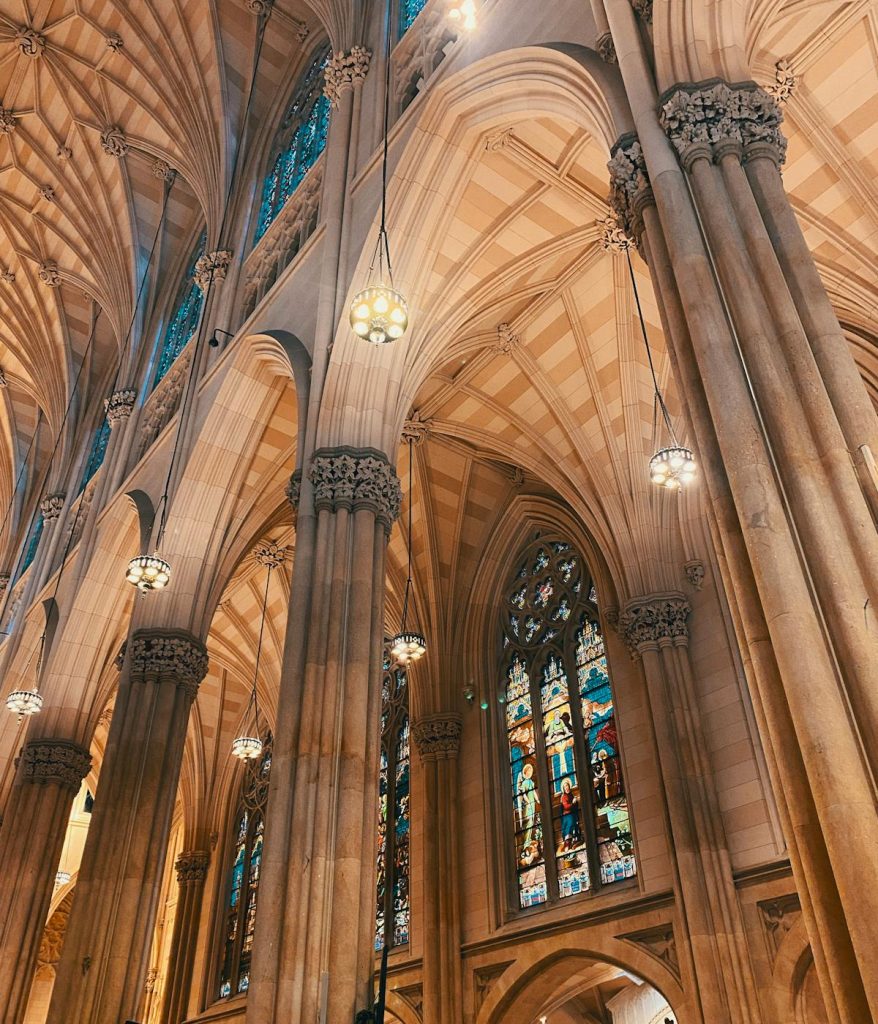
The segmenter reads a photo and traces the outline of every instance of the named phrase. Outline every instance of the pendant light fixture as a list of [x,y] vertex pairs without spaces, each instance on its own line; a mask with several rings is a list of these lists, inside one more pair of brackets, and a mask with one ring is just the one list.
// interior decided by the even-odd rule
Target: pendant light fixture
[[[32,689],[20,689],[10,692],[6,699],[6,705],[8,710],[17,716],[19,723],[25,717],[33,716],[41,711],[43,704],[43,698],[38,689],[38,684],[42,662],[42,658],[45,645],[45,632],[40,638],[38,647],[39,653],[35,676],[35,682]],[[23,672],[26,676],[35,652],[32,652]]]
[[258,758],[262,752],[264,745],[260,735],[257,689],[257,682],[262,648],[271,574],[277,563],[268,561],[260,624],[253,681],[250,697],[245,715],[245,720],[249,720],[249,714],[252,706],[254,727],[252,734],[244,733],[238,736],[233,740],[231,749],[234,756],[245,762]]
[[412,585],[412,516],[414,483],[413,470],[413,449],[414,441],[411,436],[408,441],[409,447],[409,484],[408,507],[408,530],[407,541],[408,571],[404,599],[400,632],[392,638],[390,650],[397,662],[403,665],[419,660],[426,652],[426,640],[422,633],[407,628],[407,618]]
[[350,309],[350,324],[355,334],[376,345],[387,344],[403,336],[408,326],[408,308],[405,298],[394,288],[392,267],[386,222],[390,85],[391,62],[390,57],[390,16],[388,12],[385,53],[386,63],[384,89],[383,149],[382,172],[381,221],[376,245],[369,268],[366,285],[353,299]]
[[448,13],[449,18],[454,21],[462,23],[462,27],[467,31],[473,31],[477,28],[476,7],[476,0],[451,0]]
[[678,442],[664,399],[659,387],[632,264],[629,247],[625,252],[643,338],[645,345],[654,388],[654,437],[656,433],[657,411],[661,411],[662,418],[669,435],[671,443],[657,451],[649,461],[650,478],[653,483],[670,490],[680,490],[695,479],[697,468],[694,452]]

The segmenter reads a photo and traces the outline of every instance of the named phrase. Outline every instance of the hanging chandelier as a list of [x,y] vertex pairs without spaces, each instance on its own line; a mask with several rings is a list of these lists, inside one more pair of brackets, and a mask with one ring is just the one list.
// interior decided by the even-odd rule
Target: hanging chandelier
[[234,739],[231,747],[233,756],[245,761],[254,759],[260,756],[262,752],[263,746],[262,740],[258,737],[248,736],[239,736]]
[[350,325],[355,334],[373,344],[380,345],[389,343],[402,337],[408,327],[408,308],[405,298],[394,286],[393,275],[386,221],[388,157],[389,107],[391,62],[389,58],[390,44],[390,21],[388,17],[385,53],[386,63],[384,100],[381,219],[379,232],[369,269],[365,287],[355,295],[350,308]]
[[468,31],[473,31],[477,27],[476,8],[476,4],[475,0],[451,0],[448,13],[449,19],[461,22],[464,29]]
[[276,562],[270,560],[266,562],[267,570],[262,606],[261,617],[252,687],[245,715],[245,720],[249,719],[250,708],[253,707],[254,734],[243,733],[234,739],[231,746],[232,755],[245,762],[252,761],[261,755],[264,745],[259,735],[259,715],[257,689],[257,682],[262,650],[270,582],[272,570],[281,562],[279,558]]
[[157,552],[152,555],[140,555],[129,561],[126,577],[127,581],[138,588],[143,593],[163,589],[169,584],[171,573],[171,567],[169,563],[160,557]]
[[653,435],[657,434],[657,422],[659,410],[671,441],[669,445],[659,448],[649,461],[650,479],[652,483],[670,490],[680,490],[695,479],[697,472],[697,465],[693,451],[679,442],[658,383],[632,264],[629,246],[625,252],[642,334],[644,341],[654,388],[654,412]]
[[390,652],[397,662],[403,665],[419,660],[426,652],[426,639],[419,631],[407,629],[407,617],[413,581],[412,576],[412,535],[413,477],[413,438],[409,436],[409,480],[407,548],[408,570],[400,631],[391,639]]
[[18,716],[19,722],[25,717],[39,713],[43,705],[43,697],[36,689],[32,690],[22,689],[13,691],[6,698],[7,709]]
[[70,872],[60,870],[56,872],[55,881],[55,889],[61,888],[69,882],[71,878]]

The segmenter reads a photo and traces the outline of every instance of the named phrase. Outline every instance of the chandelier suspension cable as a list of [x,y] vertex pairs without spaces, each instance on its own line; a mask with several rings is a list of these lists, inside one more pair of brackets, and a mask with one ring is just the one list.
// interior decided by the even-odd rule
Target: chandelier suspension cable
[[412,558],[412,538],[414,479],[414,464],[413,455],[414,439],[411,435],[408,439],[409,451],[409,483],[407,525],[407,579],[405,588],[400,632],[392,638],[391,653],[398,662],[404,665],[411,661],[418,661],[426,652],[426,640],[422,633],[407,626],[408,611],[413,589]]
[[379,247],[383,244],[387,260],[388,283],[393,287],[393,275],[386,221],[387,191],[389,152],[389,127],[390,105],[391,65],[391,44],[392,43],[390,5],[388,5],[387,20],[385,38],[385,67],[383,117],[382,191],[381,208],[381,224],[379,234]]
[[257,686],[258,674],[260,666],[269,591],[271,576],[274,566],[269,564],[267,569],[262,608],[260,627],[258,637],[253,682],[251,698],[254,706],[254,718],[256,735],[259,736],[259,727],[258,714],[259,716]]
[[[274,565],[269,563],[267,567],[265,586],[263,596],[260,626],[258,636],[252,687],[245,715],[244,731],[233,740],[231,749],[234,756],[248,763],[259,757],[263,750],[264,746],[260,730],[257,683],[262,650],[271,576]],[[254,727],[251,735],[247,732],[250,706],[252,705],[254,714]]]
[[413,582],[412,575],[412,539],[413,505],[413,440],[410,436],[408,440],[409,454],[409,488],[407,522],[407,579],[405,588],[401,627],[402,633],[406,631],[409,600]]

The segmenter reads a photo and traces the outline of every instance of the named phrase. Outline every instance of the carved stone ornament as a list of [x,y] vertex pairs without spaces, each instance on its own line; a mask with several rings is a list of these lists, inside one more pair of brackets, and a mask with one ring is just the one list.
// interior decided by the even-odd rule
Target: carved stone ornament
[[597,39],[596,46],[598,54],[604,62],[611,64],[617,64],[617,56],[612,36],[609,32],[605,32]]
[[634,241],[622,229],[614,217],[610,216],[601,221],[597,222],[600,228],[600,237],[601,245],[604,251],[622,253],[634,247]]
[[158,968],[152,967],[148,969],[145,981],[145,993],[148,995],[154,994],[159,974]]
[[175,863],[177,880],[180,885],[187,883],[204,881],[209,867],[210,857],[208,853],[204,851],[181,852]]
[[646,24],[651,24],[653,15],[653,0],[630,0],[631,5],[635,12]]
[[4,269],[0,274],[0,279],[5,283],[14,283],[16,279],[16,276],[14,272],[8,269]]
[[62,282],[61,275],[57,263],[53,260],[47,260],[40,265],[38,271],[39,280],[48,287],[55,288],[60,286]]
[[402,439],[406,444],[410,441],[416,446],[420,445],[429,438],[431,430],[431,420],[427,419],[422,419],[419,410],[415,410],[410,418],[405,420],[402,431]]
[[628,237],[637,239],[643,228],[642,213],[644,206],[654,202],[653,194],[639,140],[634,133],[626,133],[613,145],[609,164],[611,190],[608,201],[615,215],[620,230]]
[[46,201],[51,203],[55,201],[56,197],[56,193],[55,188],[51,185],[47,184],[39,187],[39,195]]
[[687,620],[691,610],[689,602],[683,595],[655,595],[629,602],[621,614],[619,622],[619,632],[634,657],[646,650],[669,645],[684,646],[688,644],[689,632]]
[[309,476],[314,488],[315,510],[327,509],[335,511],[343,508],[355,511],[362,509],[371,509],[388,532],[399,514],[401,499],[401,490],[396,472],[383,454],[373,449],[357,449],[346,447],[318,450],[313,456]]
[[705,568],[704,563],[700,560],[692,560],[684,563],[684,574],[688,583],[696,590],[701,591],[705,575]]
[[66,497],[64,493],[56,493],[47,496],[40,502],[40,509],[45,522],[50,522],[55,520],[61,515]]
[[686,168],[697,158],[715,159],[732,149],[747,154],[747,149],[758,145],[761,152],[768,152],[779,165],[784,161],[787,143],[780,129],[783,116],[777,101],[764,90],[751,83],[731,86],[719,79],[698,86],[690,85],[674,88],[661,103],[660,121]]
[[0,366],[0,389],[7,388],[9,383],[4,370]]
[[69,891],[61,902],[47,923],[41,939],[37,960],[37,965],[35,975],[37,979],[54,980],[56,967],[60,960],[70,911],[72,906],[73,892]]
[[107,420],[111,425],[129,418],[133,410],[137,395],[136,390],[129,388],[115,390],[110,397],[104,400],[104,404]]
[[485,144],[486,151],[495,152],[502,150],[510,143],[514,135],[514,126],[508,126],[491,133],[486,137]]
[[11,576],[10,572],[3,571],[5,572],[0,572],[0,593],[5,592],[8,588],[10,582]]
[[345,90],[353,88],[354,83],[365,79],[369,68],[371,57],[371,52],[363,46],[354,46],[349,52],[334,52],[326,67],[324,75],[324,94],[334,108],[338,106],[342,94]]
[[172,181],[176,176],[176,171],[164,160],[160,158],[156,158],[153,163],[151,169],[153,177],[166,182]]
[[459,715],[448,714],[446,715],[434,715],[423,718],[413,724],[412,731],[414,741],[422,760],[427,761],[454,758],[458,755],[462,730],[462,723]]
[[246,4],[248,11],[258,16],[267,15],[271,10],[273,4],[273,0],[247,0]]
[[503,322],[498,325],[497,330],[497,341],[495,347],[496,351],[504,354],[508,354],[521,345],[521,337],[508,322]]
[[763,930],[768,948],[770,960],[774,963],[784,938],[798,920],[801,912],[801,907],[798,894],[794,893],[768,900],[760,901],[757,905],[761,913]]
[[674,932],[672,924],[668,923],[652,928],[617,936],[620,940],[633,944],[646,952],[661,963],[678,979],[680,978],[680,967]]
[[780,104],[786,103],[794,93],[797,83],[797,77],[792,70],[789,61],[785,59],[779,59],[775,65],[775,81],[765,86],[765,91],[770,95]]
[[254,558],[258,564],[267,569],[275,569],[282,565],[288,552],[287,548],[278,544],[273,541],[266,541],[257,545],[253,552]]
[[34,28],[29,26],[23,26],[16,33],[16,42],[21,53],[30,58],[35,59],[41,56],[45,49],[46,45],[46,38]]
[[4,107],[0,107],[0,135],[7,135],[12,133],[16,127],[16,121],[12,110]]
[[286,496],[294,510],[298,510],[301,494],[302,473],[301,469],[297,469],[292,475],[285,491]]
[[121,159],[129,152],[130,146],[122,129],[118,126],[110,126],[102,131],[100,137],[100,143],[101,147],[106,154],[113,157]]
[[67,160],[71,158],[73,154],[72,148],[65,144],[59,144],[56,148],[56,157],[60,160]]
[[232,250],[215,250],[200,256],[195,265],[194,279],[202,290],[206,290],[211,282],[225,279],[232,259]]
[[118,52],[122,50],[124,46],[123,38],[117,33],[110,33],[105,37],[106,45],[112,52]]
[[21,764],[22,776],[25,781],[41,784],[55,784],[66,788],[75,794],[79,789],[91,766],[91,756],[86,749],[69,740],[51,739],[39,739],[26,743],[21,753]]
[[206,674],[208,666],[208,656],[205,646],[190,634],[183,631],[156,629],[144,629],[138,631],[132,636],[129,648],[129,664],[132,677],[158,682],[170,680],[183,687],[194,700],[200,683]]

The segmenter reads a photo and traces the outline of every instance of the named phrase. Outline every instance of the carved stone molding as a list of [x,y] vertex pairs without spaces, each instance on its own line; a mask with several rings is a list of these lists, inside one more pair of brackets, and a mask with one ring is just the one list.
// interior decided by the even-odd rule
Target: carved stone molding
[[40,508],[44,522],[51,522],[57,519],[62,512],[66,496],[64,493],[54,493],[45,497],[40,504]]
[[66,895],[48,921],[42,936],[38,953],[35,977],[39,979],[54,979],[56,966],[60,960],[70,911],[72,906],[73,891]]
[[56,157],[60,160],[68,160],[72,158],[73,152],[71,147],[62,144],[56,147]]
[[507,147],[514,137],[514,126],[508,126],[490,133],[485,140],[485,147],[486,151],[493,152],[499,151]]
[[296,469],[292,475],[285,490],[285,494],[293,509],[295,514],[298,510],[301,495],[302,469]]
[[680,976],[680,967],[674,932],[672,924],[668,923],[652,928],[616,936],[622,941],[627,942],[640,948],[662,964],[679,980]]
[[761,914],[761,920],[771,962],[774,963],[784,938],[798,920],[801,910],[800,900],[798,894],[794,893],[763,901],[757,904]]
[[113,157],[121,159],[129,152],[130,147],[122,128],[117,126],[110,126],[101,132],[100,139],[100,143],[101,147],[106,154]]
[[635,245],[634,240],[625,233],[614,217],[610,216],[601,221],[597,222],[600,228],[601,234],[600,239],[603,251],[623,253]]
[[651,24],[653,15],[653,0],[630,0],[631,5],[635,12],[646,24]]
[[786,103],[794,93],[798,81],[787,59],[779,59],[775,65],[775,81],[765,86],[765,91],[770,95],[780,104]]
[[431,431],[431,425],[432,421],[428,419],[422,419],[419,410],[414,410],[410,418],[405,421],[402,430],[402,440],[407,443],[410,441],[416,446],[420,445],[429,438]]
[[209,853],[202,851],[188,851],[180,854],[176,860],[175,865],[177,880],[180,885],[193,882],[202,882],[207,875],[210,859]]
[[459,752],[462,729],[462,722],[460,716],[452,713],[443,715],[439,714],[423,717],[413,724],[412,733],[415,744],[422,760],[431,761],[456,758]]
[[34,28],[31,26],[22,26],[16,33],[15,39],[20,53],[32,59],[38,59],[43,53],[46,46],[46,38]]
[[[0,279],[5,283],[14,283],[16,279],[16,276],[14,272],[8,269],[1,271],[0,274]],[[2,386],[6,386],[4,383]],[[5,374],[4,379],[5,381]]]
[[40,187],[38,190],[40,197],[47,202],[52,203],[56,201],[56,190],[52,185],[47,184]]
[[107,419],[111,425],[129,418],[133,410],[137,395],[136,390],[129,388],[125,388],[114,391],[109,398],[105,399],[104,404]]
[[272,541],[266,541],[257,545],[253,552],[254,558],[258,564],[267,569],[275,569],[282,565],[288,552],[287,548]]
[[340,509],[356,510],[371,509],[388,532],[399,514],[401,499],[400,484],[395,471],[383,454],[373,449],[357,449],[345,447],[318,450],[313,456],[309,476],[314,488],[315,509],[336,511]]
[[91,756],[88,750],[69,740],[55,739],[40,739],[27,742],[21,752],[22,774],[24,781],[42,784],[54,784],[69,789],[73,794],[77,793],[91,766]]
[[605,32],[596,40],[596,49],[602,60],[610,64],[617,64],[617,56],[612,36],[609,32]]
[[151,169],[153,177],[166,182],[174,180],[176,176],[176,172],[164,159],[156,158],[153,162]]
[[5,592],[9,585],[11,578],[11,573],[4,571],[0,573],[0,593]]
[[133,634],[129,647],[130,676],[147,681],[159,682],[169,680],[184,688],[193,699],[208,669],[208,656],[205,646],[192,635],[184,631],[159,629],[142,629]]
[[506,961],[486,966],[474,969],[475,999],[475,1009],[479,1010],[488,997],[495,983],[502,975],[515,961]]
[[324,94],[333,107],[337,107],[343,92],[352,88],[356,82],[363,82],[368,72],[372,53],[363,46],[353,46],[349,52],[334,52],[327,65],[324,74]]
[[10,134],[15,130],[16,124],[15,117],[12,110],[4,107],[0,107],[0,135],[6,135]]
[[688,646],[689,632],[687,620],[691,610],[689,602],[682,594],[654,595],[628,602],[619,619],[619,632],[634,657],[644,651],[670,645]]
[[495,346],[496,351],[504,354],[508,354],[521,345],[521,337],[519,333],[515,331],[511,324],[505,322],[498,324],[497,331],[497,340]]
[[48,260],[40,264],[38,271],[38,276],[40,281],[47,286],[53,288],[59,287],[62,283],[61,275],[57,263],[53,260]]
[[225,279],[232,259],[232,251],[223,249],[204,254],[196,261],[193,278],[202,290],[206,290],[212,281],[220,281]]
[[117,33],[110,33],[105,38],[107,48],[114,52],[118,52],[122,50],[124,46],[123,38]]
[[246,4],[248,11],[258,16],[266,15],[270,12],[273,5],[273,0],[246,0]]
[[157,967],[150,967],[147,972],[144,991],[148,995],[154,994],[159,975],[159,971]]
[[731,151],[746,154],[748,150],[759,146],[759,151],[768,154],[780,165],[785,157],[787,143],[780,129],[783,116],[777,101],[764,90],[752,83],[731,86],[719,79],[696,85],[675,86],[665,94],[660,107],[660,122],[678,153],[684,166],[688,168],[697,158],[716,159]]
[[683,569],[687,582],[695,589],[699,591],[702,589],[703,583],[705,576],[705,568],[704,563],[700,560],[690,560],[685,563]]
[[618,226],[624,235],[637,240],[643,228],[642,212],[645,206],[655,202],[644,158],[638,137],[632,133],[626,133],[613,145],[608,165],[611,189],[608,201],[616,217]]

